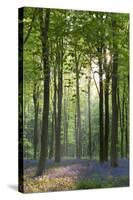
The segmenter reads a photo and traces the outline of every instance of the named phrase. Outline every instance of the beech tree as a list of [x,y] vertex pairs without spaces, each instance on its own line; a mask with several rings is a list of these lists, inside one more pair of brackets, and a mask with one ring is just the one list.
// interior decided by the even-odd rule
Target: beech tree
[[43,82],[44,86],[43,101],[43,109],[42,120],[42,124],[41,143],[41,150],[40,155],[36,176],[39,176],[43,174],[45,170],[45,164],[47,156],[48,150],[48,125],[49,107],[49,92],[50,74],[49,60],[48,58],[49,54],[48,35],[49,26],[50,16],[50,9],[46,9],[45,19],[44,16],[43,11],[44,10],[40,9],[40,27],[42,46],[42,50],[43,68],[43,77],[44,81]]

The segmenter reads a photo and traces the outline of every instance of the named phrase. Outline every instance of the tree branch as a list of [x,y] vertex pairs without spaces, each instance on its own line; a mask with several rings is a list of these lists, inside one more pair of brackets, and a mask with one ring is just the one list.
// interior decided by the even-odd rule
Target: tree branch
[[30,27],[27,33],[27,34],[23,40],[23,44],[25,44],[27,41],[31,32],[35,18],[36,17],[37,9],[35,9],[33,13],[33,14],[31,22]]

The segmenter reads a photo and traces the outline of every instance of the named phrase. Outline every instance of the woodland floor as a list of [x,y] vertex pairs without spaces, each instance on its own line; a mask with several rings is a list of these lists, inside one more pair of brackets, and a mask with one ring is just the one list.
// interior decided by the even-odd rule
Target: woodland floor
[[46,168],[45,175],[37,178],[33,178],[34,174],[35,174],[37,163],[37,161],[31,160],[24,161],[24,192],[41,192],[60,191],[71,190],[82,189],[105,188],[118,187],[122,187],[129,186],[129,160],[125,159],[120,159],[119,162],[119,166],[114,168],[110,167],[109,162],[108,162],[101,164],[97,161],[95,160],[89,161],[84,159],[80,160],[74,159],[68,159],[66,160],[62,160],[60,164],[54,163],[54,161],[52,160],[48,160],[46,164]]

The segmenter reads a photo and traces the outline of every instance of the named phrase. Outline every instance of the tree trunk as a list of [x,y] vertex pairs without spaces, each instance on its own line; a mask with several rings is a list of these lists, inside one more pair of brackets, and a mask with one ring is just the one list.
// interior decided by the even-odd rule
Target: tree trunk
[[36,160],[37,149],[38,143],[38,113],[39,107],[38,94],[39,96],[38,91],[38,87],[36,83],[34,85],[33,95],[34,109],[34,135],[33,140],[34,152],[33,157],[34,155],[34,160]]
[[[118,118],[120,131],[120,136],[121,138],[122,127],[122,123],[121,110],[120,97],[119,87],[118,87],[117,91],[117,95],[118,109]],[[120,155],[121,153],[121,144],[120,146]]]
[[78,59],[75,51],[75,56],[76,72],[76,109],[77,115],[76,119],[77,119],[76,123],[76,127],[77,141],[77,153],[76,157],[79,159],[81,158],[82,148],[82,144],[81,139],[82,141],[81,134],[81,123],[80,108],[80,102],[79,87],[79,59]]
[[50,71],[48,59],[49,55],[48,48],[48,35],[49,25],[50,13],[50,9],[46,9],[45,21],[43,18],[43,11],[44,10],[40,9],[41,16],[40,17],[41,39],[42,45],[43,65],[44,83],[43,105],[42,124],[41,142],[41,148],[39,161],[37,169],[36,176],[41,176],[45,171],[45,164],[47,156],[48,148],[48,125],[49,107],[49,91],[50,75]]
[[55,138],[56,122],[56,72],[55,57],[53,51],[54,53],[54,47],[55,49],[53,41],[48,42],[50,43],[50,54],[49,58],[51,61],[51,65],[53,70],[51,72],[53,79],[51,80],[52,84],[52,86],[50,91],[51,95],[52,107],[51,125],[50,138],[49,155],[49,159],[51,160],[53,158],[54,154]]
[[105,145],[104,156],[104,160],[107,161],[108,161],[108,146],[109,132],[109,70],[107,70],[106,73],[105,88]]
[[98,53],[100,54],[98,58],[99,60],[99,123],[100,139],[100,145],[99,156],[100,162],[103,162],[104,160],[104,140],[103,125],[103,79],[102,81],[103,77],[102,61],[102,47],[98,49]]
[[53,155],[53,151],[54,139],[54,112],[52,112],[52,124],[51,131],[50,144],[49,158],[50,159],[52,159]]
[[89,78],[88,81],[88,115],[89,129],[89,142],[88,146],[89,156],[90,160],[92,157],[92,141],[91,126],[91,109],[90,94],[90,90],[91,78]]
[[[64,156],[67,156],[67,151],[68,153],[67,149],[69,148],[67,148],[68,140],[68,119],[67,104],[66,100],[67,101],[66,97],[65,96],[64,99]],[[65,90],[65,93],[67,96],[66,92]]]
[[19,83],[18,90],[19,88],[18,98],[18,102],[19,108],[18,106],[19,116],[18,126],[19,132],[18,136],[19,144],[19,164],[18,162],[19,175],[18,179],[19,183],[19,188],[18,188],[20,192],[24,192],[24,185],[22,180],[23,180],[24,169],[24,165],[23,158],[24,154],[23,137],[23,125],[24,121],[23,104],[24,104],[23,99],[23,51],[24,47],[23,40],[24,26],[22,22],[23,22],[24,16],[24,8],[19,8],[18,25],[18,34],[19,50],[18,61],[19,66],[18,71],[19,69]]
[[[63,78],[63,40],[61,44],[57,42],[57,57],[58,73],[58,112],[57,123],[56,136],[55,153],[55,162],[60,162],[61,152],[60,153],[61,143],[61,121],[62,105],[62,96],[63,90],[62,92]],[[59,49],[61,46],[61,50]]]
[[125,124],[124,126],[125,122],[125,114],[124,116],[125,108],[125,97],[124,96],[125,90],[123,90],[122,106],[121,117],[122,117],[121,121],[122,119],[121,126],[121,158],[125,157],[124,156],[124,130]]
[[126,120],[125,127],[125,156],[128,157],[129,153],[129,149],[128,136],[128,107],[126,104],[125,109]]
[[76,157],[78,157],[78,140],[77,127],[77,118],[76,105],[75,106],[75,111],[74,118],[75,132],[75,136],[76,150]]
[[54,110],[54,136],[55,138],[54,147],[56,142],[56,138],[57,124],[57,98],[56,100],[57,96],[57,89],[56,76],[57,72],[56,74],[56,64],[54,67],[54,100],[53,104]]
[[112,74],[112,127],[111,144],[111,165],[112,167],[116,167],[118,165],[117,160],[117,147],[118,131],[118,115],[117,98],[117,81],[118,65],[118,60],[117,45],[115,41],[115,37],[116,27],[116,22],[113,18],[112,22],[113,36],[113,53],[114,53],[113,57]]

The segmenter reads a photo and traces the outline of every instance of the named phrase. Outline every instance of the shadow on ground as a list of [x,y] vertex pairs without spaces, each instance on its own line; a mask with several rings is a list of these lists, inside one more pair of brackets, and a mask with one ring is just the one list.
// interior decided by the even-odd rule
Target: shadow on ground
[[15,185],[11,184],[7,186],[9,187],[9,188],[15,191],[18,191],[18,185]]

